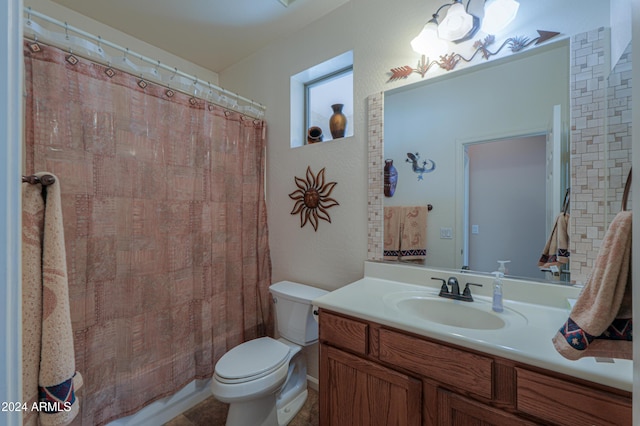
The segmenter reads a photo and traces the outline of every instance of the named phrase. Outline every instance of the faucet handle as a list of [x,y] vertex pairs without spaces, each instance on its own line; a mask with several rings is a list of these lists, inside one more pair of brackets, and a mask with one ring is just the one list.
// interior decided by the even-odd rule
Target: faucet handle
[[466,283],[463,293],[463,296],[466,296],[471,297],[471,292],[469,286],[471,285],[481,287],[484,285],[473,283]]
[[437,280],[442,281],[442,284],[439,295],[441,296],[444,294],[449,294],[449,290],[448,288],[445,280],[441,278],[432,277],[431,279],[433,280]]

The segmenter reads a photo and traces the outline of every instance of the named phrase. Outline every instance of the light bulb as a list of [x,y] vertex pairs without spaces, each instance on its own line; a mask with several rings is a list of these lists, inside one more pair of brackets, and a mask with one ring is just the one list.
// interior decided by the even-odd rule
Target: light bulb
[[430,20],[423,28],[421,32],[411,41],[411,46],[415,52],[434,58],[446,54],[448,50],[448,46],[446,42],[442,40],[438,37],[437,24],[435,20]]
[[485,4],[484,16],[482,24],[482,31],[488,34],[496,34],[505,28],[508,24],[512,22],[516,15],[520,4],[514,0],[488,0]]
[[451,41],[462,39],[473,29],[473,16],[466,12],[464,5],[460,2],[457,2],[450,6],[445,17],[438,26],[438,34],[440,38]]

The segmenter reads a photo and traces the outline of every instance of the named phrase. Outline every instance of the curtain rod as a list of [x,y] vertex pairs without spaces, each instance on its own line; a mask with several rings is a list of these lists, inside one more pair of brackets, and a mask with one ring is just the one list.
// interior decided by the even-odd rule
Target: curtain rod
[[[249,104],[248,107],[239,107],[250,113],[260,116],[264,116],[265,106],[252,100],[213,84],[199,80],[197,76],[191,75],[179,70],[177,67],[171,67],[165,64],[141,54],[134,52],[129,49],[85,31],[34,10],[30,7],[24,7],[24,13],[28,16],[24,26],[31,29],[35,32],[48,33],[36,23],[31,21],[31,16],[34,16],[44,21],[62,28],[65,30],[65,40],[69,40],[68,32],[70,31],[98,44],[96,46],[86,41],[80,45],[88,50],[105,59],[105,54],[101,46],[105,45],[123,54],[123,62],[130,68],[138,72],[142,71],[153,76],[158,79],[164,84],[169,84],[163,81],[157,70],[159,68],[170,72],[172,82],[177,76],[185,79],[194,86],[200,85],[203,88],[208,88],[211,95],[213,90],[222,94],[218,100],[214,99],[213,104],[218,102],[227,104],[220,106],[227,107],[237,108],[237,101],[235,106],[225,95],[228,95],[237,100]],[[128,55],[154,66],[153,67],[140,70],[137,66],[127,59]],[[114,65],[109,62],[109,66]]]

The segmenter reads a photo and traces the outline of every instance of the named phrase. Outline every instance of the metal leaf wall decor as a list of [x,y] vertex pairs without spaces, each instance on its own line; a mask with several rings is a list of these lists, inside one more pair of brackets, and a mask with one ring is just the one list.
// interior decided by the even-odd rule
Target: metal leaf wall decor
[[423,78],[428,71],[435,65],[447,71],[453,70],[461,60],[466,62],[470,62],[480,53],[484,59],[488,60],[492,56],[497,55],[506,45],[514,53],[519,52],[534,43],[537,45],[550,39],[561,33],[557,32],[538,30],[538,37],[532,39],[522,36],[509,37],[494,53],[487,48],[495,42],[495,36],[489,35],[482,40],[478,40],[473,44],[474,52],[468,59],[457,53],[451,53],[440,56],[438,61],[435,60],[431,61],[423,55],[414,69],[407,65],[390,69],[391,75],[388,81],[390,82],[406,78],[412,74],[417,72]]
[[325,185],[325,168],[323,168],[315,176],[308,165],[305,179],[294,177],[297,188],[294,192],[290,193],[289,197],[296,201],[291,212],[292,215],[299,214],[300,218],[301,227],[303,227],[309,222],[317,233],[319,221],[321,219],[331,223],[331,219],[327,211],[327,209],[340,204],[334,199],[329,197],[337,183],[328,181]]

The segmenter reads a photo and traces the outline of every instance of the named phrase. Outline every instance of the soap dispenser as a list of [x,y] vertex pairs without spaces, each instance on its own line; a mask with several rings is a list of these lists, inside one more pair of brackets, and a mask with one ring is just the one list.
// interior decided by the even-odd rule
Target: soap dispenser
[[508,260],[498,260],[499,266],[498,271],[502,273],[503,275],[503,276],[507,274],[507,269],[505,265],[506,263],[510,263],[512,261]]
[[497,271],[492,272],[495,276],[493,283],[493,300],[492,307],[493,311],[498,312],[503,312],[504,309],[503,304],[502,281],[501,281],[504,276],[503,272]]

